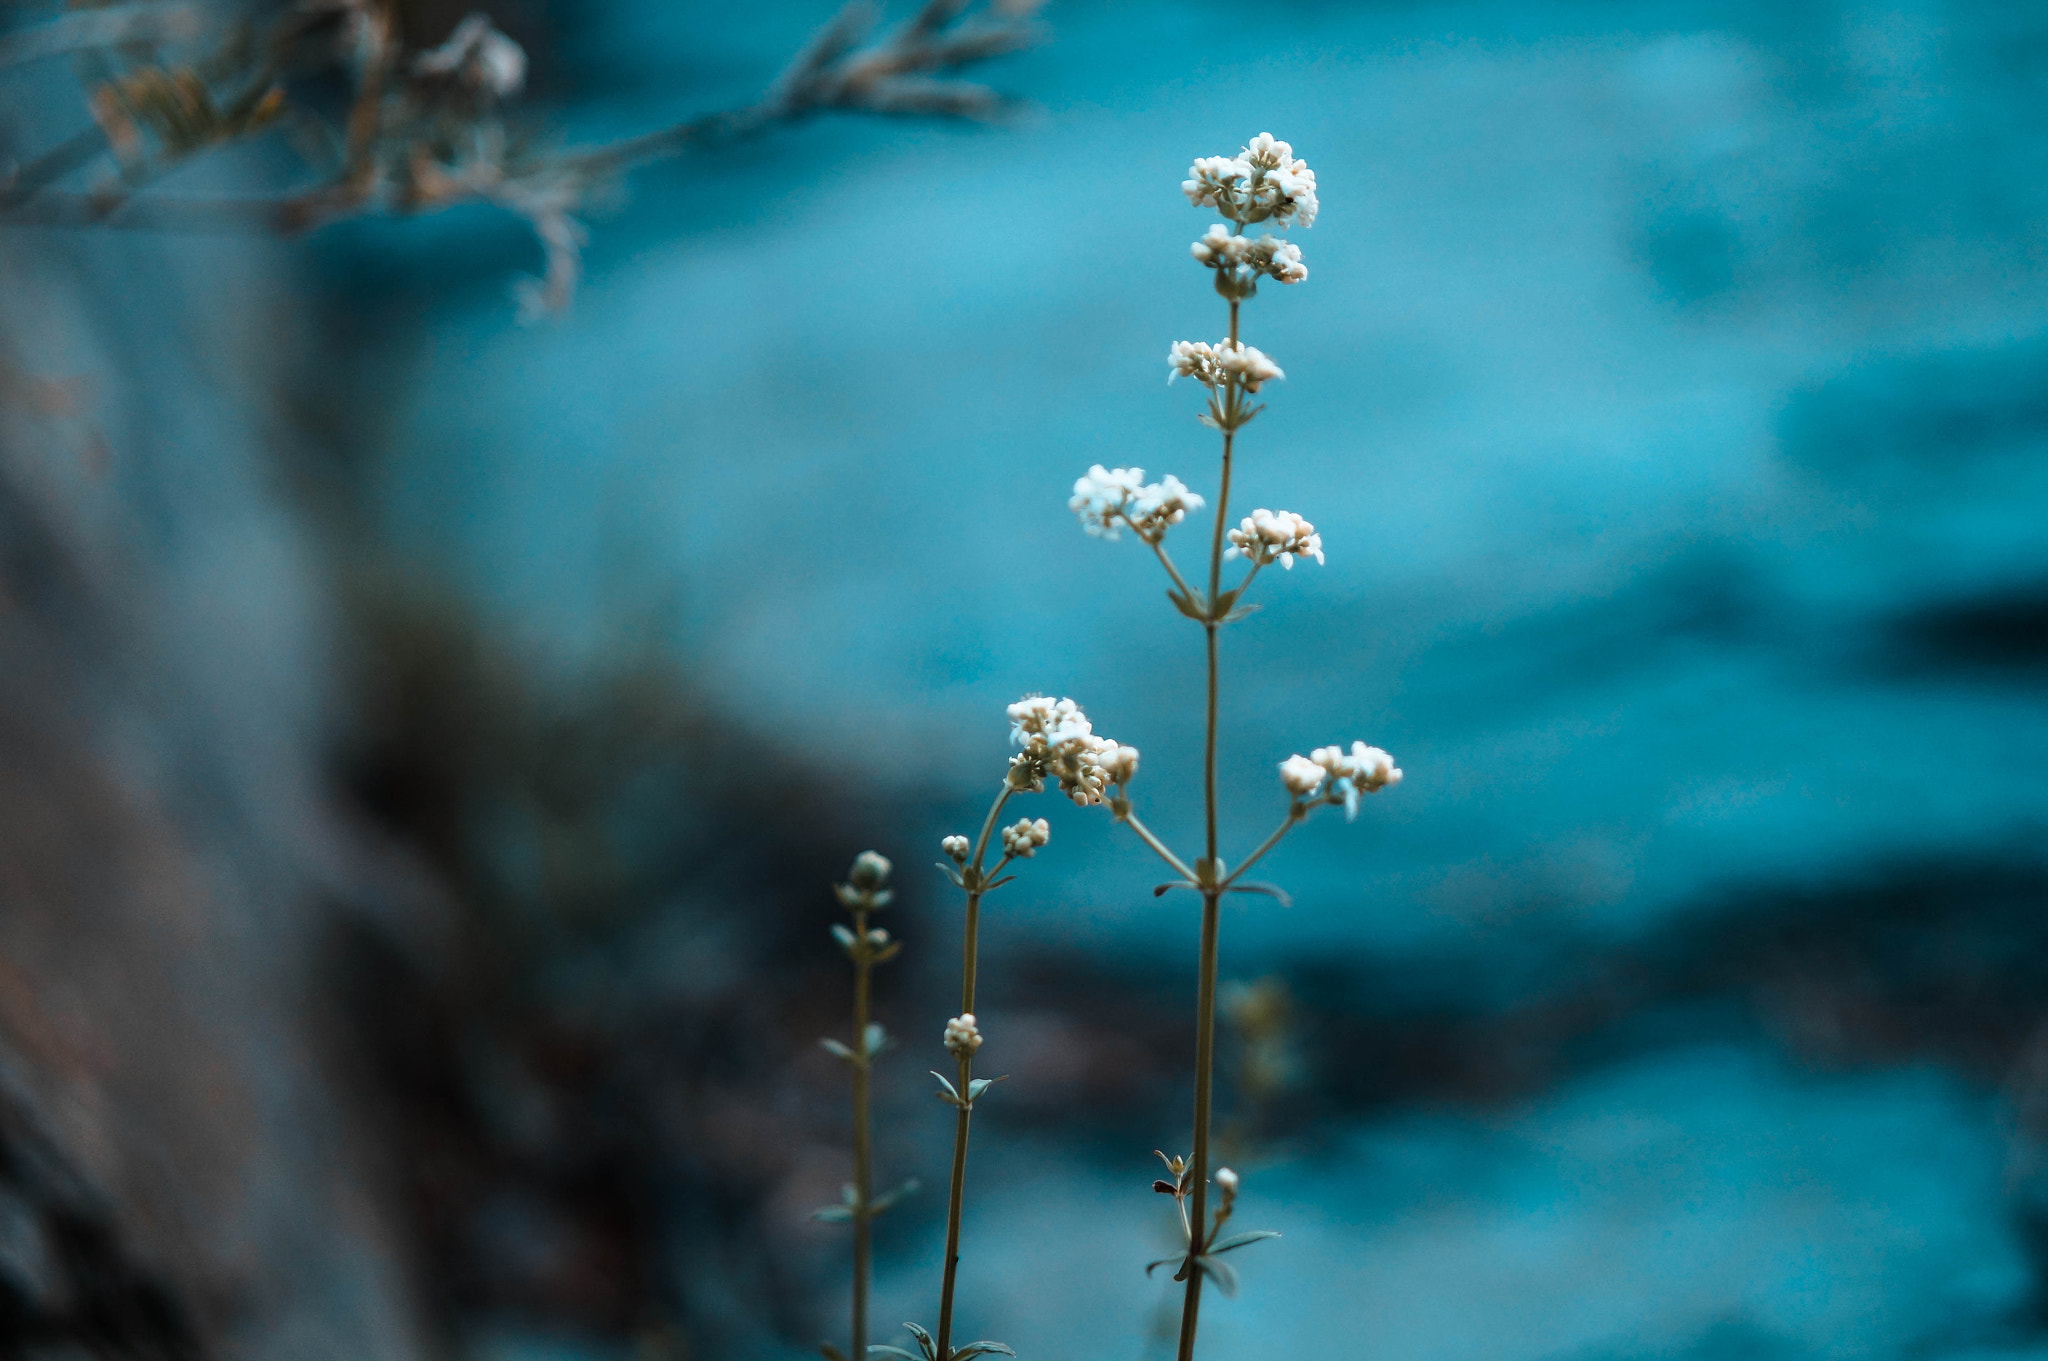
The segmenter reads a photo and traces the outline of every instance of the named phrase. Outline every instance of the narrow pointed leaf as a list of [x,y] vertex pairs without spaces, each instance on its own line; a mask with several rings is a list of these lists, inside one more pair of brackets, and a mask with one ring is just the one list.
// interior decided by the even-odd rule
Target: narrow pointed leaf
[[935,866],[957,887],[965,888],[963,879],[956,866],[940,862],[935,862]]
[[1152,1188],[1155,1192],[1172,1195],[1177,1193],[1177,1187],[1172,1183],[1161,1179],[1153,1181]]
[[1163,896],[1167,892],[1174,889],[1183,888],[1192,890],[1199,888],[1196,884],[1184,880],[1180,881],[1174,881],[1158,885],[1153,891],[1155,897]]
[[1278,900],[1283,907],[1292,907],[1292,899],[1288,893],[1276,885],[1262,882],[1241,882],[1232,885],[1228,891],[1235,893],[1246,893],[1261,894]]
[[1282,1236],[1276,1231],[1257,1230],[1237,1233],[1209,1246],[1206,1250],[1207,1254],[1212,1256],[1227,1252],[1254,1242]]
[[926,1357],[936,1361],[936,1344],[930,1333],[920,1326],[913,1322],[906,1322],[903,1326],[915,1336]]
[[852,1049],[843,1043],[833,1038],[825,1038],[820,1041],[822,1047],[840,1059],[851,1062],[857,1058]]
[[851,1220],[853,1212],[851,1206],[841,1204],[822,1207],[812,1212],[811,1218],[818,1221],[829,1222],[847,1222]]
[[970,1080],[968,1088],[968,1097],[970,1101],[976,1099],[993,1083],[994,1079],[979,1078]]
[[940,1083],[944,1091],[936,1094],[942,1099],[946,1099],[956,1105],[960,1104],[960,1095],[950,1080],[934,1070],[928,1070]]
[[1234,1268],[1228,1264],[1205,1255],[1194,1259],[1199,1268],[1213,1280],[1225,1296],[1234,1297],[1237,1293],[1239,1285],[1239,1278]]
[[953,1361],[963,1361],[967,1358],[985,1354],[995,1354],[1016,1357],[1015,1351],[1006,1344],[990,1341],[977,1341],[954,1349],[951,1354]]
[[[1147,1264],[1145,1271],[1148,1276],[1159,1266],[1177,1263],[1184,1263],[1186,1259],[1184,1254],[1155,1260]],[[1181,1275],[1177,1273],[1174,1279],[1182,1279]]]
[[1007,874],[986,885],[984,891],[991,891],[1013,881],[1017,876],[1014,874]]

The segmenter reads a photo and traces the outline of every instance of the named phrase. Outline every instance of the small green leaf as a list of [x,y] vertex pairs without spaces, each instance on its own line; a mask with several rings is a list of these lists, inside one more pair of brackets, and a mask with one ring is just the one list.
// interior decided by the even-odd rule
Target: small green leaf
[[1276,885],[1260,882],[1239,882],[1231,886],[1227,891],[1235,893],[1248,893],[1261,894],[1275,898],[1284,907],[1292,907],[1292,899],[1287,893]]
[[1196,890],[1199,886],[1185,880],[1180,880],[1157,885],[1153,891],[1155,897],[1159,897],[1171,890],[1181,888]]
[[1225,1296],[1234,1297],[1238,1291],[1239,1279],[1234,1268],[1228,1264],[1206,1255],[1194,1259],[1199,1268],[1212,1279]]
[[[1158,1266],[1178,1263],[1185,1264],[1186,1258],[1184,1254],[1155,1260],[1147,1264],[1145,1271],[1148,1278]],[[1174,1277],[1175,1280],[1184,1279],[1183,1273],[1177,1271]]]
[[811,1216],[812,1220],[827,1222],[847,1222],[851,1220],[853,1212],[849,1205],[831,1205],[813,1211]]
[[952,882],[955,887],[964,888],[965,884],[961,874],[955,866],[935,861],[935,866]]
[[843,1043],[833,1038],[825,1038],[820,1041],[822,1047],[837,1057],[848,1062],[853,1062],[857,1059],[852,1049]]
[[833,1344],[827,1341],[821,1341],[818,1345],[819,1353],[828,1361],[847,1361],[845,1354]]
[[937,1353],[936,1344],[930,1334],[920,1326],[912,1322],[906,1322],[903,1326],[915,1336],[926,1357],[932,1361],[936,1361]]
[[877,964],[885,962],[895,957],[900,951],[903,943],[895,940],[872,955],[872,962]]
[[1170,589],[1167,593],[1170,601],[1174,604],[1177,610],[1185,616],[1199,622],[1208,622],[1208,616],[1205,608],[1197,603],[1193,597],[1176,589]]
[[869,1023],[864,1036],[863,1050],[865,1055],[871,1057],[879,1053],[887,1043],[886,1031],[879,1023]]
[[893,890],[884,889],[875,892],[870,896],[869,904],[872,909],[879,909],[885,907],[893,900]]
[[956,1106],[962,1104],[958,1091],[948,1079],[934,1070],[928,1070],[941,1084],[944,1090],[935,1094],[941,1099],[947,1100]]
[[971,1101],[977,1098],[993,1083],[994,1079],[979,1078],[970,1080],[968,1088],[968,1099]]
[[952,1349],[951,1356],[954,1361],[963,1361],[967,1358],[985,1354],[997,1354],[1015,1358],[1016,1354],[1012,1348],[1005,1344],[991,1341],[977,1341]]
[[1256,1230],[1240,1232],[1208,1246],[1206,1252],[1210,1255],[1215,1255],[1230,1251],[1257,1241],[1281,1237],[1277,1231]]
[[830,928],[833,935],[845,949],[850,952],[854,950],[857,939],[852,930],[841,924],[835,924]]
[[1013,874],[1007,874],[993,881],[986,885],[984,891],[991,891],[1013,881],[1017,876]]

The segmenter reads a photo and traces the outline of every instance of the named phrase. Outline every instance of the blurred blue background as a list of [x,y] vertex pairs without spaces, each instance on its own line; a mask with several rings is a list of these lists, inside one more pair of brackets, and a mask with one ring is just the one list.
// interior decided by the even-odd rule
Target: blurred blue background
[[[348,947],[372,1014],[419,997],[444,1039],[407,1024],[343,1095],[449,1165],[393,1195],[425,1348],[481,1357],[798,1356],[839,1329],[840,1232],[802,1220],[844,1174],[836,1073],[805,1047],[839,1012],[825,880],[866,844],[902,866],[907,954],[881,1004],[906,1049],[888,1072],[884,1161],[938,1185],[948,1132],[915,1080],[948,1007],[959,924],[929,861],[943,833],[971,829],[1004,772],[1007,702],[1062,693],[1145,756],[1135,795],[1149,824],[1183,845],[1200,829],[1201,649],[1141,544],[1087,539],[1063,503],[1088,464],[1139,465],[1213,494],[1215,448],[1190,385],[1164,386],[1168,342],[1221,335],[1225,310],[1185,248],[1210,220],[1177,192],[1187,162],[1271,130],[1315,167],[1323,200],[1301,287],[1262,289],[1243,332],[1287,369],[1244,441],[1234,505],[1296,509],[1323,533],[1329,563],[1261,577],[1258,613],[1225,634],[1225,859],[1262,837],[1284,808],[1273,767],[1291,752],[1361,737],[1396,754],[1405,783],[1298,833],[1266,864],[1294,904],[1247,898],[1225,916],[1231,1153],[1247,1180],[1243,1216],[1286,1236],[1245,1256],[1245,1297],[1204,1309],[1206,1354],[1451,1358],[2048,1356],[2048,192],[2048,8],[2024,4],[1071,3],[1046,11],[1052,41],[985,74],[1028,106],[999,127],[830,117],[646,170],[594,223],[581,292],[565,315],[519,327],[505,291],[534,246],[485,210],[329,227],[284,252],[270,285],[293,300],[275,450],[244,478],[305,529],[315,771],[434,887],[442,944]],[[1170,1355],[1169,1289],[1138,1274],[1169,1229],[1146,1157],[1185,1142],[1196,918],[1107,817],[1051,800],[1052,846],[994,903],[983,937],[986,1056],[1015,1075],[979,1124],[963,1283],[967,1327],[1033,1357]],[[616,1],[502,15],[537,62],[530,112],[568,142],[599,142],[751,97],[828,14],[819,4],[681,5]],[[929,1315],[944,1220],[929,1192],[884,1228],[881,1319]],[[203,276],[226,246],[149,234],[47,240],[94,258],[87,293],[149,251]],[[146,319],[224,307],[129,286],[111,305]],[[147,345],[110,361],[142,402],[164,378]],[[391,1084],[392,1053],[439,1046],[453,1057]],[[1190,564],[1208,513],[1178,531]]]

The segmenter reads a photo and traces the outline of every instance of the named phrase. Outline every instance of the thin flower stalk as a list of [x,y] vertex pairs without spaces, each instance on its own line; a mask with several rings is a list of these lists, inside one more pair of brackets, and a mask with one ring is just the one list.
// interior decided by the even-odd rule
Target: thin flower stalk
[[[1339,803],[1354,817],[1361,797],[1399,781],[1402,775],[1385,752],[1361,742],[1290,757],[1279,769],[1289,800],[1284,821],[1232,871],[1220,856],[1219,805],[1220,630],[1242,615],[1241,601],[1263,567],[1276,563],[1290,572],[1298,559],[1324,562],[1322,537],[1304,517],[1260,507],[1232,528],[1229,519],[1239,432],[1265,408],[1251,399],[1266,384],[1286,377],[1276,362],[1241,339],[1242,308],[1265,279],[1292,286],[1308,278],[1300,247],[1267,231],[1253,240],[1244,230],[1261,222],[1280,229],[1311,226],[1319,211],[1315,175],[1287,144],[1262,133],[1234,156],[1197,159],[1182,187],[1192,204],[1223,216],[1190,249],[1195,262],[1213,271],[1213,287],[1228,305],[1228,330],[1221,342],[1177,341],[1169,351],[1169,381],[1191,377],[1208,392],[1201,420],[1220,434],[1221,450],[1205,594],[1193,590],[1163,545],[1169,528],[1206,503],[1172,476],[1147,484],[1142,469],[1094,467],[1076,483],[1071,505],[1090,534],[1111,539],[1129,527],[1152,548],[1172,584],[1168,599],[1203,629],[1206,674],[1203,757],[1203,852],[1191,867],[1138,819],[1121,787],[1105,800],[1112,814],[1181,876],[1157,889],[1192,888],[1201,899],[1192,1152],[1186,1158],[1161,1154],[1170,1174],[1153,1188],[1175,1198],[1185,1251],[1151,1266],[1176,1265],[1174,1279],[1185,1282],[1177,1361],[1192,1361],[1205,1279],[1233,1294],[1237,1275],[1222,1255],[1274,1235],[1268,1231],[1222,1233],[1234,1210],[1240,1179],[1226,1168],[1214,1173],[1220,1199],[1212,1211],[1209,1198],[1222,895],[1259,891],[1285,899],[1280,890],[1241,877],[1317,807]],[[1235,586],[1225,589],[1224,563],[1242,557],[1247,567]]]
[[[1042,792],[1050,781],[1079,806],[1104,802],[1136,773],[1139,753],[1096,733],[1080,707],[1071,700],[1029,695],[1008,708],[1013,740],[1018,747],[976,838],[949,834],[940,845],[949,862],[938,866],[965,896],[961,1012],[946,1023],[942,1040],[955,1065],[952,1079],[934,1071],[940,1086],[937,1096],[955,1107],[955,1141],[949,1186],[946,1239],[936,1337],[908,1323],[920,1351],[883,1346],[874,1350],[920,1361],[957,1361],[980,1354],[1012,1354],[1004,1344],[986,1341],[953,1345],[961,1232],[972,1115],[977,1103],[997,1079],[974,1077],[974,1059],[984,1040],[977,1017],[979,915],[984,896],[1016,878],[1006,870],[1016,861],[1033,858],[1050,840],[1048,820],[1027,818],[999,827],[1004,809],[1017,794]],[[999,847],[1001,856],[990,866],[989,855]],[[1154,515],[1171,513],[1154,506]]]
[[886,1032],[871,1016],[871,984],[874,967],[895,957],[902,947],[886,930],[869,925],[873,913],[887,906],[894,895],[886,886],[892,866],[886,858],[870,850],[856,858],[846,882],[835,886],[835,893],[852,918],[852,926],[834,925],[833,934],[849,958],[854,972],[852,1044],[828,1038],[821,1043],[851,1068],[853,1180],[844,1187],[842,1203],[815,1211],[815,1218],[851,1223],[853,1235],[853,1275],[849,1350],[843,1353],[830,1342],[820,1343],[820,1351],[830,1361],[866,1357],[872,1268],[872,1226],[875,1218],[917,1187],[913,1180],[878,1198],[874,1195],[872,1167],[871,1089],[873,1060],[887,1044]]

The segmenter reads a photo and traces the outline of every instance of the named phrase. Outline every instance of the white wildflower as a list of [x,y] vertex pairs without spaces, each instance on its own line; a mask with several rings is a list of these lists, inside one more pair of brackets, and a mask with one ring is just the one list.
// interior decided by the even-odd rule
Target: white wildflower
[[1312,557],[1320,564],[1324,562],[1321,537],[1310,523],[1298,515],[1288,511],[1274,512],[1261,508],[1242,520],[1238,528],[1229,532],[1230,547],[1226,552],[1227,557],[1245,557],[1257,565],[1267,565],[1277,560],[1290,571],[1296,556]]
[[1302,798],[1310,796],[1321,786],[1326,773],[1323,767],[1316,762],[1299,754],[1293,754],[1279,766],[1281,781],[1293,797]]
[[981,1047],[983,1038],[978,1029],[975,1016],[971,1013],[966,1013],[947,1021],[944,1032],[944,1046],[957,1057],[965,1058],[970,1056]]
[[1325,771],[1331,779],[1328,796],[1333,802],[1342,801],[1348,818],[1355,818],[1360,795],[1375,792],[1400,782],[1403,774],[1386,751],[1356,740],[1349,751],[1335,745],[1316,749],[1310,753],[1310,760]]
[[1218,1168],[1214,1176],[1215,1183],[1221,1190],[1226,1198],[1233,1198],[1239,1189],[1240,1181],[1238,1174],[1228,1167]]
[[1097,463],[1091,467],[1088,474],[1076,480],[1068,506],[1080,517],[1085,531],[1093,536],[1113,540],[1119,537],[1118,525],[1126,505],[1143,490],[1143,468],[1107,469]]
[[1234,186],[1252,175],[1252,167],[1236,157],[1204,157],[1196,160],[1189,170],[1190,178],[1183,182],[1183,191],[1194,207],[1213,206],[1223,207]]
[[1002,829],[1002,840],[1005,854],[1012,857],[1029,858],[1033,856],[1037,848],[1046,845],[1049,839],[1049,824],[1045,818],[1034,820],[1026,818]]
[[1116,745],[1113,750],[1099,755],[1096,762],[1107,783],[1113,785],[1126,785],[1134,778],[1139,762],[1139,749],[1126,745]]
[[1013,740],[1025,749],[1012,764],[1011,785],[1020,788],[1040,788],[1049,775],[1075,803],[1084,806],[1099,803],[1110,780],[1101,763],[1105,760],[1117,760],[1122,749],[1115,741],[1096,735],[1081,708],[1070,699],[1055,700],[1045,696],[1030,696],[1008,707]]
[[1169,526],[1180,523],[1188,513],[1202,508],[1205,502],[1170,473],[1161,482],[1142,486],[1125,512],[1126,518],[1140,537],[1155,543]]
[[1227,382],[1239,382],[1247,391],[1256,392],[1263,383],[1285,377],[1284,372],[1266,355],[1257,349],[1226,338],[1212,345],[1205,342],[1177,341],[1169,349],[1169,383],[1181,376],[1191,377],[1213,390]]
[[1285,378],[1284,373],[1271,359],[1258,349],[1239,343],[1225,341],[1217,348],[1217,362],[1225,376],[1236,381],[1248,391],[1256,392],[1264,382]]
[[957,863],[965,863],[971,849],[970,839],[963,835],[954,834],[942,838],[942,851]]
[[1179,377],[1192,377],[1205,386],[1213,388],[1222,380],[1221,371],[1216,362],[1214,347],[1205,342],[1177,341],[1172,343],[1169,353],[1169,384]]
[[1142,468],[1107,469],[1098,464],[1074,484],[1074,493],[1069,503],[1090,535],[1112,540],[1118,538],[1120,525],[1127,524],[1148,542],[1157,542],[1168,527],[1181,522],[1189,512],[1201,509],[1205,502],[1171,474],[1158,483],[1144,484]]
[[1203,157],[1194,162],[1182,187],[1193,207],[1213,207],[1235,223],[1246,224],[1269,219],[1283,225],[1311,226],[1319,210],[1315,175],[1305,161],[1295,157],[1291,145],[1262,132],[1235,157]]

